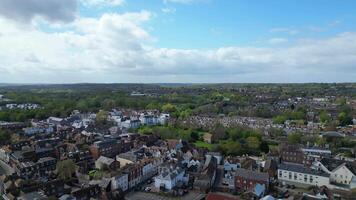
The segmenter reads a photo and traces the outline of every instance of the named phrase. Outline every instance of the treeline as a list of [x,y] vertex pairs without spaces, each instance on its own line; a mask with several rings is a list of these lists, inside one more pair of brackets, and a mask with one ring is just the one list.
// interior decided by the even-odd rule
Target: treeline
[[219,151],[226,155],[241,155],[246,154],[259,155],[263,152],[265,153],[269,152],[269,147],[267,142],[263,140],[260,132],[249,128],[243,127],[226,128],[219,124],[217,124],[214,128],[210,130],[190,129],[185,129],[177,127],[169,126],[155,126],[151,127],[147,126],[140,127],[138,130],[139,133],[148,135],[150,134],[154,134],[161,137],[163,139],[181,139],[192,143],[197,142],[203,142],[203,133],[212,133],[212,150]]

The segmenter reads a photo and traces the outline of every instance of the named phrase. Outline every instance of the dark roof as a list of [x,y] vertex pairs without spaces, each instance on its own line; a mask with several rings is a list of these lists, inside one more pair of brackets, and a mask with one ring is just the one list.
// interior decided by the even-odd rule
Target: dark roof
[[269,159],[265,162],[264,171],[271,170],[277,170],[278,166],[277,162],[276,161],[272,159]]
[[324,137],[344,137],[344,135],[338,132],[334,131],[330,131],[326,132],[322,132],[321,135]]
[[285,170],[295,172],[307,174],[316,175],[327,177],[330,175],[324,172],[319,170],[315,170],[304,166],[299,164],[285,163],[281,163],[278,168],[282,170]]
[[248,170],[241,168],[240,168],[236,170],[236,176],[242,177],[246,179],[255,180],[257,180],[268,181],[269,177],[268,173],[264,173],[255,171]]
[[331,158],[324,158],[319,162],[321,163],[330,171],[332,171],[344,163],[345,163],[345,165],[352,173],[356,175],[356,163],[355,161],[353,162],[342,160],[335,159]]

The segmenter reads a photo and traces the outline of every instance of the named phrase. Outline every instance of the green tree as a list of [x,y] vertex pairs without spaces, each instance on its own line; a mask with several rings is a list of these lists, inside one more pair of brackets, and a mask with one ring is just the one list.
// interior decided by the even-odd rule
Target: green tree
[[195,141],[199,140],[199,133],[197,131],[193,131],[191,134],[191,138],[194,142]]
[[316,144],[319,146],[323,146],[327,143],[325,138],[319,137],[316,139]]
[[74,160],[68,159],[67,160],[63,160],[58,162],[56,168],[58,175],[61,179],[67,180],[70,179],[75,172],[77,167],[73,161]]
[[342,112],[338,115],[338,119],[340,123],[340,126],[346,126],[352,124],[353,122],[352,123],[352,118],[349,114],[345,112]]
[[261,142],[260,141],[257,137],[251,136],[246,139],[247,145],[249,149],[258,150],[260,146]]
[[170,112],[168,113],[172,112],[175,112],[177,109],[175,106],[169,103],[165,104],[164,104],[161,109],[162,109],[163,112]]
[[322,123],[326,123],[331,121],[331,116],[325,111],[321,111],[319,115],[320,120]]
[[288,137],[288,142],[292,144],[297,144],[301,142],[301,137],[303,136],[299,133],[291,133],[293,134],[289,134]]
[[273,117],[273,122],[276,124],[284,124],[284,123],[287,119],[287,117],[283,115],[280,115],[276,116],[274,119]]
[[148,135],[153,133],[153,129],[147,126],[142,126],[144,127],[140,127],[138,130],[138,133],[143,134],[144,134]]
[[96,122],[99,124],[106,124],[107,122],[108,112],[103,110],[100,110],[96,115]]

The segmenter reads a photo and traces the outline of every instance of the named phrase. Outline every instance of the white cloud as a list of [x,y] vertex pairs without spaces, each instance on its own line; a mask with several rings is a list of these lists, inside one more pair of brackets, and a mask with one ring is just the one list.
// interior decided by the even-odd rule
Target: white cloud
[[288,39],[284,38],[272,38],[268,40],[268,43],[274,45],[276,45],[288,42]]
[[340,81],[354,80],[356,76],[356,33],[345,33],[324,39],[305,39],[288,46],[254,47],[225,47],[204,50],[196,49],[185,49],[155,48],[150,42],[153,36],[144,28],[143,24],[151,19],[152,13],[145,11],[120,14],[104,14],[99,18],[78,18],[59,32],[45,32],[35,27],[25,28],[16,25],[10,20],[0,17],[0,82],[147,82],[265,82]]
[[300,31],[298,29],[292,28],[279,27],[277,28],[273,28],[269,30],[272,33],[288,33],[290,35],[295,35],[299,33]]
[[125,0],[81,0],[82,4],[86,6],[122,6],[125,2]]
[[210,1],[212,0],[163,0],[164,3],[170,3],[185,4],[200,3],[205,3]]
[[170,13],[175,13],[176,11],[176,9],[172,8],[162,8],[161,10],[162,12],[167,14]]

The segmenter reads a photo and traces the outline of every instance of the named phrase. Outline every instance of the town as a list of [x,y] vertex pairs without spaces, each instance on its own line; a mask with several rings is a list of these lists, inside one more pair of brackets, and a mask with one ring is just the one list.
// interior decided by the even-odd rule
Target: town
[[[34,113],[50,111],[51,101],[46,103],[41,98],[32,103],[25,97],[22,103],[20,98],[12,93],[14,88],[2,88],[2,98],[8,98],[3,102],[4,108],[0,113],[0,131],[1,143],[0,154],[1,178],[0,191],[3,199],[58,199],[63,200],[78,199],[126,199],[130,200],[149,199],[206,199],[210,200],[221,199],[354,199],[356,190],[356,165],[355,156],[356,144],[355,93],[346,94],[323,91],[329,93],[324,96],[295,96],[301,92],[299,87],[289,89],[296,94],[280,98],[272,91],[268,94],[264,92],[258,95],[259,89],[236,85],[234,89],[204,85],[180,88],[165,86],[140,86],[142,92],[149,95],[140,95],[129,87],[117,91],[109,91],[119,93],[121,98],[128,98],[134,101],[148,101],[143,109],[129,104],[122,106],[110,101],[112,97],[104,95],[103,107],[95,109],[76,105],[67,113]],[[154,103],[158,99],[165,99],[173,94],[176,99],[189,95],[188,102],[195,102],[194,98],[198,98],[206,93],[213,94],[206,102],[185,108],[183,100],[165,100],[160,107]],[[234,101],[241,101],[235,95],[242,95],[252,100],[237,107]],[[41,95],[34,92],[26,92],[28,96]],[[79,91],[82,86],[69,86]],[[7,105],[29,105],[11,107]],[[47,95],[53,97],[49,89]],[[272,89],[276,86],[263,86]],[[206,108],[213,106],[218,108]]]

